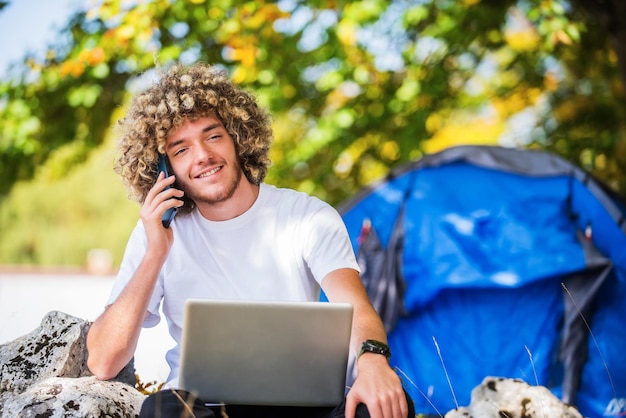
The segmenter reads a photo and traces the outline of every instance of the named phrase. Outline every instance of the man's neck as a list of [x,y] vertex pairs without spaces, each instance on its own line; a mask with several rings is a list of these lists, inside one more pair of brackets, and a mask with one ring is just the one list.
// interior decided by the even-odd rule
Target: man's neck
[[202,216],[208,220],[218,222],[233,219],[241,215],[251,208],[258,198],[260,186],[252,184],[244,178],[233,195],[229,198],[221,202],[211,204],[207,203],[201,203],[197,205]]

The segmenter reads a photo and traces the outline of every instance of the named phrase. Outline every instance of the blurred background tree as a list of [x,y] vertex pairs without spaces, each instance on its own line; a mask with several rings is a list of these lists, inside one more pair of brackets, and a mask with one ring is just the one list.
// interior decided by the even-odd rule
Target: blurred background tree
[[[47,225],[64,225],[61,217],[82,221],[67,221],[67,229],[34,239],[33,219],[47,207],[35,199],[51,200],[46,193],[62,194],[42,185],[69,181],[73,177],[94,179],[84,172],[96,153],[111,153],[115,134],[109,130],[129,94],[142,88],[160,70],[174,63],[209,62],[227,69],[235,81],[252,90],[273,114],[276,137],[271,156],[274,163],[267,182],[309,192],[335,205],[398,165],[450,146],[462,144],[495,144],[549,149],[589,171],[626,196],[626,114],[625,93],[626,3],[621,0],[485,0],[305,1],[137,1],[101,0],[86,11],[77,11],[43,59],[27,56],[11,78],[0,81],[0,174],[4,180],[0,185],[0,263],[80,263],[89,246],[106,246],[114,251],[117,262],[136,213],[114,179],[98,190],[112,189],[108,209],[81,200],[91,211],[77,211],[75,198],[95,188],[93,181],[72,185],[75,189],[61,202],[57,217],[47,218]],[[59,234],[69,241],[66,256],[43,256]],[[99,224],[118,239],[98,240]],[[111,216],[132,218],[131,223],[112,224]],[[98,173],[109,172],[111,163],[98,166]],[[21,184],[33,178],[44,188]]]

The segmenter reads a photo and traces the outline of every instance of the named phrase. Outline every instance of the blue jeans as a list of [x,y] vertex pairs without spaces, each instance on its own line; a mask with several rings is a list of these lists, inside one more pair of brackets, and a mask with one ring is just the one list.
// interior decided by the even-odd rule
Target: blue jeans
[[[295,407],[273,406],[228,405],[221,407],[206,406],[206,401],[196,398],[188,392],[181,390],[164,390],[148,396],[142,406],[139,418],[222,418],[222,407],[226,413],[229,418],[295,418],[344,418],[345,400],[339,405],[335,407]],[[364,404],[359,404],[356,413],[356,418],[370,418],[369,412]],[[409,409],[408,418],[415,418],[414,405],[409,395],[405,392]]]

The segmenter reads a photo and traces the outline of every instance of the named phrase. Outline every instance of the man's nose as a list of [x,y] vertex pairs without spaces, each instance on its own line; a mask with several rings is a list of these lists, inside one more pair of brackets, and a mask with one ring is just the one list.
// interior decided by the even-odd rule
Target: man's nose
[[211,146],[205,143],[201,143],[200,145],[195,148],[195,154],[194,152],[195,161],[198,162],[210,161],[214,156],[214,154],[213,150]]

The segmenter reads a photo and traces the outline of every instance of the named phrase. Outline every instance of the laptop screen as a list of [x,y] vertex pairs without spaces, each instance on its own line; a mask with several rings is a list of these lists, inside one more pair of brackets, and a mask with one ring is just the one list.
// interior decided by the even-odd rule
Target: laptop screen
[[206,402],[248,405],[321,406],[338,405],[344,397],[353,309],[350,304],[323,302],[294,302],[207,300],[192,299],[186,302],[181,351],[181,388],[193,393]]

